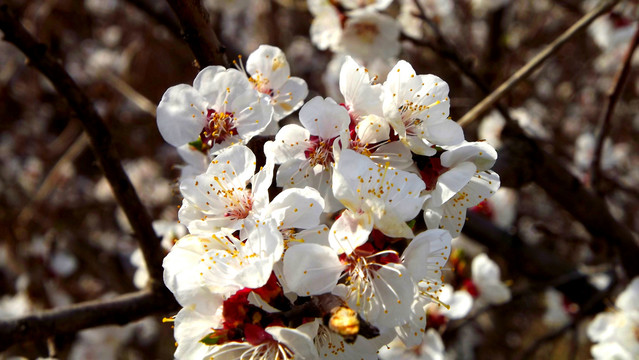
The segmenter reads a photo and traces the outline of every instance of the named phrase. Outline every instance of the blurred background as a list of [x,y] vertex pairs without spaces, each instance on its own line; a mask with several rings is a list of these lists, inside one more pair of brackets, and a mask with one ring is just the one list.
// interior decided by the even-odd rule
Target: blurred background
[[[98,167],[75,114],[42,75],[25,64],[25,56],[10,43],[0,43],[0,319],[134,291],[145,282],[135,276],[141,261],[133,254],[137,247],[127,223]],[[555,202],[527,173],[547,165],[538,158],[523,159],[503,129],[506,119],[495,110],[464,128],[468,140],[485,139],[505,154],[496,167],[502,178],[503,189],[474,211],[468,225],[475,229],[457,241],[456,263],[450,265],[449,282],[460,288],[471,257],[486,251],[501,267],[501,278],[510,285],[514,297],[510,303],[475,309],[468,318],[437,325],[447,345],[460,358],[511,359],[533,346],[532,358],[588,358],[590,345],[584,330],[590,318],[580,313],[590,291],[607,290],[601,311],[621,289],[608,285],[629,282],[620,268],[617,250],[605,236],[595,237],[566,210],[584,205],[580,200]],[[153,0],[15,0],[7,2],[28,30],[51,50],[93,103],[111,131],[127,171],[162,235],[177,218],[177,206],[181,201],[176,185],[180,160],[174,149],[163,141],[156,127],[154,110],[165,90],[172,85],[192,82],[198,70],[191,51],[180,36],[179,24],[167,3]],[[601,197],[618,223],[636,234],[639,229],[639,86],[636,65],[631,71],[603,143],[600,169],[594,178],[592,162],[610,89],[637,27],[638,3],[627,0],[568,42],[534,74],[500,101],[510,117],[534,140],[586,188]],[[419,74],[433,73],[450,84],[451,118],[459,119],[486,94],[458,68],[461,63],[487,88],[494,89],[588,11],[595,3],[569,0],[455,1],[419,0],[431,24],[419,19],[413,0],[395,2],[384,12],[401,22],[403,31],[399,59],[406,59]],[[205,5],[230,59],[247,56],[261,44],[276,45],[285,51],[293,74],[308,81],[311,96],[322,95],[341,101],[337,85],[340,59],[329,51],[319,51],[309,40],[312,17],[305,0],[205,0]],[[17,345],[0,354],[0,358],[47,357],[53,347],[58,359],[168,359],[175,349],[171,325],[157,315],[122,327],[103,327]],[[382,82],[397,58],[366,63]],[[571,326],[541,344],[536,341],[567,324]],[[528,250],[535,261],[517,256]],[[502,240],[501,249],[491,245]]]

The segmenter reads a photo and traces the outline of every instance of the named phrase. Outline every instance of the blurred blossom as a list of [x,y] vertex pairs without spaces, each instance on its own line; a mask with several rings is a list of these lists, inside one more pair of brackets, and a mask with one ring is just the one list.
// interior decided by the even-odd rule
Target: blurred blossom
[[567,324],[572,319],[566,309],[566,301],[563,294],[553,288],[547,288],[544,294],[546,309],[543,316],[543,321],[546,326],[553,328],[559,328]]
[[78,266],[78,261],[74,255],[66,251],[62,250],[58,250],[53,253],[50,259],[50,266],[56,275],[63,277],[66,277],[74,273]]
[[87,10],[97,16],[106,16],[112,14],[120,5],[118,0],[84,0],[84,5]]
[[625,359],[630,360],[639,357],[639,318],[639,302],[636,301],[639,297],[639,277],[635,277],[623,292],[619,294],[615,303],[615,311],[604,312],[597,315],[592,321],[588,327],[587,331],[588,337],[596,344],[591,347],[591,354],[596,360],[603,359]]

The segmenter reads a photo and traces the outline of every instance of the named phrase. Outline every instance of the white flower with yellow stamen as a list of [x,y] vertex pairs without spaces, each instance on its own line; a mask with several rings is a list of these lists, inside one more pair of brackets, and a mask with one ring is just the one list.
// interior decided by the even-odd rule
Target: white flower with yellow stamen
[[165,258],[163,263],[164,271],[164,281],[167,286],[174,294],[179,303],[184,306],[195,304],[200,308],[207,307],[207,297],[213,294],[220,294],[226,297],[243,288],[257,288],[265,284],[271,275],[274,263],[281,258],[283,251],[283,243],[282,236],[275,225],[274,221],[252,224],[245,233],[238,238],[231,231],[223,230],[207,235],[189,235],[179,240]]
[[302,78],[290,76],[290,68],[283,51],[276,47],[262,44],[259,48],[249,55],[246,65],[246,70],[250,76],[249,80],[256,90],[265,95],[274,109],[274,120],[278,121],[302,106],[304,100],[308,93],[308,88],[306,83]]
[[157,122],[160,133],[167,142],[176,147],[187,145],[206,154],[209,151],[215,152],[235,143],[245,143],[265,129],[272,119],[273,110],[269,103],[263,100],[242,73],[235,69],[226,69],[220,66],[209,66],[199,72],[194,81],[193,86],[182,84],[171,87],[164,93],[157,110]]
[[456,145],[462,142],[464,138],[461,127],[456,123],[448,118],[450,105],[448,95],[448,84],[435,75],[417,75],[410,64],[402,60],[390,71],[383,85],[384,96],[383,101],[383,110],[385,116],[401,140],[407,144],[415,154],[430,156],[436,152],[431,145]]
[[348,144],[350,118],[346,109],[329,98],[324,99],[318,96],[307,102],[300,110],[299,117],[303,126],[293,125],[287,125],[280,129],[276,136],[274,141],[265,144],[265,152],[274,159],[275,163],[281,164],[276,177],[278,186],[289,188],[312,187],[318,190],[325,202],[326,211],[335,211],[341,206],[334,198],[331,191],[332,165],[334,161],[334,146],[341,144]]
[[489,170],[497,159],[497,154],[493,147],[485,142],[465,142],[459,146],[446,147],[441,156],[428,158],[428,163],[420,172],[429,192],[429,197],[424,203],[424,219],[429,229],[441,228],[450,232],[451,236],[455,237],[459,236],[466,219],[466,212],[469,207],[475,206],[496,192],[501,184],[498,174]]
[[[419,212],[423,203],[424,199],[420,194],[425,187],[424,183],[414,174],[377,164],[372,161],[367,157],[347,149],[342,151],[334,173],[332,186],[334,195],[347,208],[332,226],[329,239],[333,247],[348,254],[356,248],[366,242],[367,238],[358,234],[369,233],[374,227],[389,237],[398,237],[413,238],[413,232],[406,223],[414,218]],[[348,234],[356,234],[355,238],[360,239],[362,242],[347,238]]]
[[256,162],[255,155],[246,146],[238,145],[224,150],[210,163],[206,172],[192,178],[184,179],[180,185],[180,190],[184,199],[178,215],[181,223],[185,225],[192,234],[205,234],[216,231],[223,227],[236,230],[243,229],[245,220],[259,217],[259,209],[265,208],[269,201],[268,192],[272,179],[273,163],[268,161],[264,167],[255,175]]
[[380,164],[389,163],[392,168],[403,169],[409,167],[413,163],[410,151],[404,144],[398,141],[390,141],[390,125],[383,115],[382,102],[382,89],[381,84],[375,84],[376,78],[371,79],[367,69],[360,65],[351,57],[347,56],[341,69],[339,80],[339,88],[345,99],[345,106],[349,112],[354,130],[351,134],[350,148],[369,157],[374,161]]

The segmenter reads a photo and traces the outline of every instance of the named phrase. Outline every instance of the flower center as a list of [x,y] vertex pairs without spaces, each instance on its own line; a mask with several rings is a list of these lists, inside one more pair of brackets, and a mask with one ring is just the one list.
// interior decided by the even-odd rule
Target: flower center
[[234,135],[237,135],[237,131],[235,124],[236,119],[233,113],[227,112],[222,113],[218,112],[213,109],[207,109],[207,124],[203,129],[200,136],[203,146],[210,148],[215,144],[221,143],[228,138]]
[[353,29],[358,38],[363,42],[370,44],[372,44],[379,33],[379,29],[377,25],[373,23],[358,23],[353,25]]
[[[233,189],[227,192],[233,192],[232,196],[228,196],[230,202],[228,205],[228,209],[224,216],[229,218],[233,220],[243,219],[247,217],[252,209],[253,202],[252,195],[250,190],[237,189]],[[222,195],[226,197],[227,194]]]
[[311,145],[304,153],[306,157],[309,161],[311,166],[321,165],[325,168],[329,168],[334,161],[332,146],[334,142],[337,137],[330,139],[323,139],[316,136],[311,136],[310,139]]
[[426,190],[429,191],[434,190],[436,186],[438,178],[450,168],[442,167],[440,158],[435,157],[431,157],[426,160],[424,167],[420,170],[420,174],[426,186]]
[[256,74],[249,78],[249,80],[252,84],[255,89],[259,92],[267,95],[271,97],[275,96],[274,95],[274,91],[273,89],[269,87],[270,80],[268,78],[264,77],[258,72]]

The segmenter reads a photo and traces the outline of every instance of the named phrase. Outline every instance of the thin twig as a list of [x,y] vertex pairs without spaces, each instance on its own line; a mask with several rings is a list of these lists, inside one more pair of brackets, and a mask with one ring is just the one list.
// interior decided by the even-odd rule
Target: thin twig
[[118,76],[113,73],[109,71],[104,71],[102,75],[110,85],[114,88],[134,104],[141,110],[145,112],[153,117],[156,117],[156,104],[152,102],[146,97],[140,93],[136,90],[130,85]]
[[610,132],[612,127],[611,123],[615,108],[621,96],[625,84],[629,76],[631,68],[631,60],[639,42],[639,26],[630,42],[627,50],[625,54],[623,63],[615,77],[609,94],[607,107],[600,122],[597,141],[591,166],[591,181],[594,187],[597,188],[597,184],[601,177],[602,163],[602,154],[604,146],[604,141]]
[[60,180],[60,175],[64,170],[68,164],[72,163],[84,150],[89,143],[86,133],[81,133],[73,143],[59,159],[46,176],[38,188],[35,194],[27,205],[21,210],[16,219],[16,227],[21,229],[27,226],[31,220],[35,212],[34,208],[48,198],[50,194],[54,191],[59,184]]
[[174,12],[178,18],[182,28],[183,37],[191,49],[198,63],[201,68],[212,65],[217,65],[228,66],[229,64],[226,55],[226,48],[221,44],[210,23],[209,15],[203,7],[200,0],[167,0]]
[[46,46],[37,42],[27,31],[11,12],[3,1],[0,6],[0,28],[4,33],[4,39],[12,43],[26,55],[30,64],[48,78],[60,94],[66,99],[81,121],[90,141],[95,156],[113,190],[116,199],[124,211],[135,233],[149,271],[152,287],[160,289],[164,288],[162,280],[163,269],[161,265],[164,255],[158,239],[151,225],[151,218],[143,205],[123,168],[108,129],[89,100],[60,64],[47,50]]
[[0,321],[0,352],[14,344],[27,341],[44,341],[47,337],[67,333],[72,333],[86,328],[105,325],[116,324],[123,325],[150,315],[158,313],[168,313],[180,309],[172,296],[166,296],[146,290],[121,296],[114,299],[99,301],[93,301],[76,304],[66,308],[46,311],[17,319]]
[[498,100],[523,80],[527,78],[542,64],[552,55],[556,52],[569,40],[584,29],[598,17],[608,11],[617,4],[620,0],[603,0],[595,8],[585,15],[578,21],[528,62],[488,96],[464,115],[458,122],[460,125],[465,126],[478,118],[491,108]]

